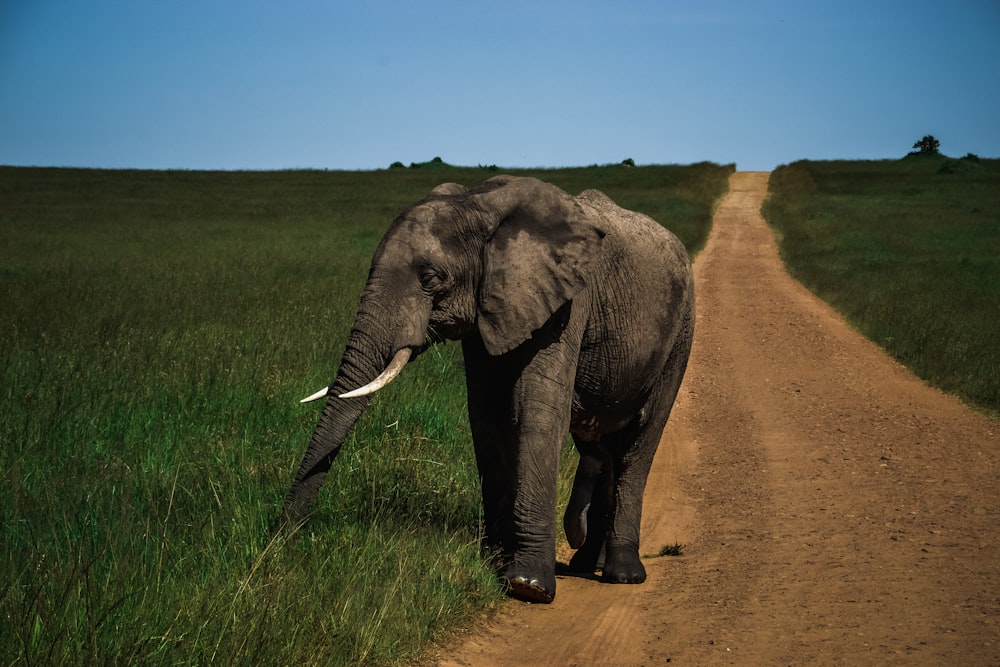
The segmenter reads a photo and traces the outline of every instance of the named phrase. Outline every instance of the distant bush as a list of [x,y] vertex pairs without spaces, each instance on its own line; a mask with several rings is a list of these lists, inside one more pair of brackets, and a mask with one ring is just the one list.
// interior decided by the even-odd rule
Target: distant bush
[[[409,166],[410,169],[433,169],[450,168],[453,166],[445,163],[441,157],[433,157],[430,161],[422,162],[411,162]],[[401,161],[395,161],[390,165],[390,169],[400,169],[407,168]]]
[[420,163],[414,162],[410,164],[410,169],[438,169],[451,167],[452,166],[446,163],[439,157],[434,157],[429,161]]
[[625,158],[620,164],[621,166],[630,167],[634,167],[636,166],[634,160],[631,158]]
[[969,152],[966,156],[960,159],[947,159],[941,165],[938,170],[938,174],[948,174],[961,173],[978,170],[982,167],[979,157]]

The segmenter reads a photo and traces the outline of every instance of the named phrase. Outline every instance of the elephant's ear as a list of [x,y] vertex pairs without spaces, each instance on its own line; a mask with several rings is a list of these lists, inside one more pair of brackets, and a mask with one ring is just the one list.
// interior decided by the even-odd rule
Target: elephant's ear
[[[598,254],[605,234],[597,219],[586,215],[577,202],[557,188],[537,182],[523,202],[508,209],[484,249],[484,265],[479,297],[478,327],[487,351],[495,356],[511,350],[526,340],[562,306],[587,285],[589,267]],[[551,188],[554,192],[538,191],[538,187]]]

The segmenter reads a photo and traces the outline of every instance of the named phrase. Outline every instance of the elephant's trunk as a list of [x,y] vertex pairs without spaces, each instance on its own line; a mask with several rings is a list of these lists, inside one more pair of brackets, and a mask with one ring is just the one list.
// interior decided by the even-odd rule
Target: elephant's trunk
[[[345,440],[370,401],[368,394],[386,384],[398,374],[414,352],[420,350],[427,325],[427,315],[385,297],[383,281],[373,270],[361,299],[357,315],[333,384],[309,398],[329,396],[284,503],[283,519],[294,522],[303,519],[316,500],[316,496]],[[359,393],[358,387],[367,391]]]
[[314,504],[318,493],[344,441],[369,402],[367,397],[345,401],[330,396],[311,438],[302,462],[296,474],[292,485],[284,501],[281,522],[287,521],[293,523],[302,520]]

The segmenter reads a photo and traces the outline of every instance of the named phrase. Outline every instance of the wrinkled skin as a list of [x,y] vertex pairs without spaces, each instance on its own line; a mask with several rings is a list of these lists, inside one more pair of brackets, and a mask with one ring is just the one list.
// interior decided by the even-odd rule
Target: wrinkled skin
[[469,191],[455,184],[442,185],[395,220],[376,252],[348,344],[321,417],[284,504],[284,519],[298,522],[308,512],[339,448],[370,399],[337,397],[373,380],[401,348],[422,352],[430,339],[461,339],[465,361],[470,419],[482,485],[486,548],[499,556],[500,575],[512,596],[549,603],[555,596],[556,480],[561,442],[571,432],[582,456],[563,526],[571,546],[577,549],[569,567],[617,583],[642,583],[646,575],[638,553],[642,497],[648,471],[683,376],[693,336],[694,294],[689,258],[679,240],[646,216],[619,208],[600,192],[589,190],[576,197],[535,179],[498,176]]

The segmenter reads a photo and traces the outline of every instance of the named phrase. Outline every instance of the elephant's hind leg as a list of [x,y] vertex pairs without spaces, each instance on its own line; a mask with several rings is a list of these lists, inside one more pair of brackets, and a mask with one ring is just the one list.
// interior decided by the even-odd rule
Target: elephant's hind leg
[[672,366],[667,369],[638,417],[634,427],[614,436],[620,441],[610,449],[615,473],[613,509],[605,550],[605,563],[600,579],[610,583],[642,583],[647,576],[639,555],[639,543],[643,496],[650,467],[682,380],[690,347],[690,341],[684,338],[675,348]]
[[649,437],[637,422],[622,431],[602,437],[602,446],[608,453],[589,511],[587,539],[570,561],[571,570],[579,572],[601,571],[601,580],[610,583],[642,583],[647,575],[638,554],[642,496],[645,481],[657,442],[649,443]]
[[604,548],[613,506],[614,472],[612,462],[605,448],[593,443],[585,443],[576,438],[580,459],[571,495],[564,518],[564,530],[571,547],[577,549],[569,563],[569,571],[582,574],[591,574],[604,566]]

